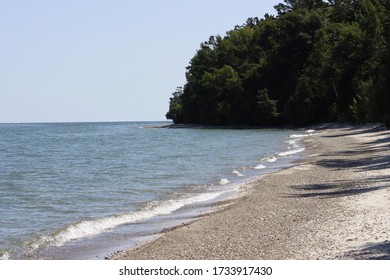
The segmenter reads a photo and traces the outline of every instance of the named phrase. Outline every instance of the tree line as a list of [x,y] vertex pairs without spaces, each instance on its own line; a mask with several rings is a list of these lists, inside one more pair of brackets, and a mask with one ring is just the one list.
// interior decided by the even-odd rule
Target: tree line
[[277,15],[266,15],[262,18],[249,18],[245,24],[235,27],[224,35],[211,36],[208,41],[202,43],[186,69],[186,84],[177,88],[170,100],[169,110],[166,117],[177,123],[186,123],[216,125],[254,125],[258,126],[295,125],[305,125],[323,122],[350,122],[355,123],[382,122],[390,127],[390,0],[287,0],[275,6]]

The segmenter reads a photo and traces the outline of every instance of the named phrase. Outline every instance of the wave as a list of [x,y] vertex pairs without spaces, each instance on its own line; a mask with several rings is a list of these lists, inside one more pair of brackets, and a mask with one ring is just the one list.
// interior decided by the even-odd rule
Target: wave
[[292,138],[302,138],[310,136],[309,134],[293,134],[288,137]]
[[296,141],[297,140],[290,140],[292,139],[288,140],[287,139],[286,143],[293,146],[297,146]]
[[283,156],[282,157],[291,155],[302,152],[306,149],[304,148],[295,148],[297,149],[292,149],[288,151],[278,153],[279,156]]
[[232,173],[239,177],[243,177],[244,175],[239,172],[240,171],[234,170],[233,169]]
[[304,131],[307,133],[305,134],[293,134],[288,137],[291,138],[302,138],[314,135],[315,130],[314,130],[310,129],[312,130],[308,130]]
[[[43,246],[61,246],[70,241],[84,238],[94,236],[112,229],[119,226],[149,219],[157,216],[170,214],[186,205],[211,200],[216,198],[223,193],[221,192],[215,192],[211,193],[205,193],[194,196],[189,196],[176,200],[172,200],[160,202],[152,202],[149,206],[137,212],[133,212],[120,215],[96,219],[90,220],[85,220],[72,225],[70,225],[50,235],[42,236],[37,240],[29,244],[29,247],[33,249],[37,249]],[[157,205],[151,208],[150,205]]]
[[264,169],[267,167],[265,165],[259,164],[253,168],[257,170]]
[[273,163],[271,162],[276,162],[277,161],[277,157],[275,156],[269,156],[271,157],[264,158],[260,161],[266,162]]
[[[309,134],[293,134],[288,137],[291,138],[285,141],[289,146],[287,147],[288,151],[283,151],[271,156],[264,158],[261,159],[261,163],[262,162],[272,163],[277,161],[279,157],[285,157],[302,152],[306,149],[298,145],[297,141],[299,141],[301,137],[302,138],[313,135],[312,133],[316,131],[313,130],[307,130],[306,132]],[[258,164],[254,169],[262,169],[267,168],[262,164]]]
[[228,184],[230,181],[227,179],[221,179],[219,183],[219,184],[224,185]]

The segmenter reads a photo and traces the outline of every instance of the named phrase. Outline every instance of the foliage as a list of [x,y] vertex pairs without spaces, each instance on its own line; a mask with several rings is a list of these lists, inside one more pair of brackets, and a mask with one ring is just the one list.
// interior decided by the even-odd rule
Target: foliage
[[170,100],[169,110],[166,117],[177,123],[194,123],[220,125],[275,125],[286,124],[303,125],[327,121],[345,121],[358,123],[369,122],[383,122],[390,125],[390,0],[334,0],[330,1],[316,0],[286,0],[275,6],[277,16],[266,15],[262,18],[249,18],[244,25],[234,27],[223,36],[211,36],[208,41],[202,43],[187,68],[185,86],[176,90]]

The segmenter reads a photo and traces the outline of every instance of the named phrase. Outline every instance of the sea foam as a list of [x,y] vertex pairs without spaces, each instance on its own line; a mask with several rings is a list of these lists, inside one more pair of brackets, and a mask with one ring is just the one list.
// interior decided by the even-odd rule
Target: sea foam
[[277,161],[277,157],[275,156],[270,156],[270,157],[263,159],[263,161],[268,162],[270,163],[275,162]]
[[232,173],[239,177],[243,177],[244,175],[239,172],[240,171],[234,170],[233,169]]
[[302,138],[310,136],[310,134],[293,134],[288,137],[292,138]]
[[291,155],[302,152],[306,149],[304,148],[297,148],[295,149],[291,149],[288,151],[278,153],[279,156],[283,156],[282,157]]
[[293,134],[288,137],[293,138],[302,138],[314,135],[315,130],[314,130],[310,129],[312,130],[308,130],[304,131],[307,133],[305,134]]
[[137,212],[133,212],[120,215],[114,216],[91,220],[85,220],[69,226],[51,235],[42,236],[30,245],[31,248],[36,249],[42,246],[61,246],[70,241],[83,238],[94,236],[122,225],[149,219],[157,216],[170,214],[175,211],[188,204],[197,203],[214,199],[221,195],[221,192],[215,192],[211,193],[205,193],[194,196],[188,196],[181,199],[158,202],[154,203],[158,206],[148,208],[147,210],[141,210]]
[[219,184],[224,185],[228,184],[230,181],[229,180],[225,178],[226,179],[221,179],[219,183]]
[[257,170],[258,170],[266,168],[266,166],[261,164],[258,164],[258,165],[253,168]]

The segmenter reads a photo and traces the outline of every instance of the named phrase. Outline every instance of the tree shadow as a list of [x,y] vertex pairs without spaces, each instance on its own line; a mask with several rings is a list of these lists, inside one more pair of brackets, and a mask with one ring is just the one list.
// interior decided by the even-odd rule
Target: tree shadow
[[[374,140],[375,141],[371,141],[372,144],[381,144],[379,145],[385,144],[389,144],[390,146],[390,136],[387,132],[386,135],[387,137],[382,138]],[[382,135],[385,135],[383,132]]]
[[372,244],[361,249],[351,251],[342,256],[339,257],[342,259],[347,259],[368,260],[390,260],[390,241],[386,241],[380,243]]
[[[332,171],[337,171],[345,169],[351,172],[361,172],[376,171],[390,169],[390,156],[386,147],[382,145],[378,147],[377,144],[390,143],[390,136],[389,131],[377,132],[381,139],[377,139],[370,142],[355,145],[352,147],[320,154],[312,164],[326,168]],[[290,196],[294,197],[313,197],[326,198],[356,195],[374,191],[389,187],[390,177],[389,173],[379,173],[375,176],[376,173],[371,172],[370,176],[366,176],[357,182],[350,180],[335,180],[321,184],[300,185],[290,187],[300,192]],[[367,129],[357,131],[351,127],[349,135],[356,134],[363,134],[369,132],[376,131],[382,128],[374,127],[367,127]],[[339,137],[344,135],[328,136],[331,137]]]
[[[321,157],[326,158],[331,158],[330,160],[326,159],[318,161],[318,164],[325,167],[336,168],[340,163],[340,167],[354,167],[359,166],[363,167],[364,165],[371,166],[375,165],[379,163],[379,168],[386,168],[390,167],[390,155],[375,156],[375,153],[388,150],[390,149],[390,130],[384,130],[380,127],[369,127],[364,130],[356,130],[353,128],[345,128],[346,132],[344,133],[333,135],[323,135],[324,138],[335,138],[354,135],[360,135],[364,137],[364,134],[372,132],[376,132],[376,139],[362,143],[357,143],[352,147],[346,147],[338,151],[322,154]],[[356,159],[346,158],[342,157],[358,156],[369,155],[372,155],[365,158]]]
[[377,135],[381,135],[383,134],[387,135],[389,132],[389,130],[387,130],[382,126],[377,126],[366,125],[362,126],[341,126],[336,128],[338,128],[344,131],[344,132],[338,134],[330,135],[325,135],[322,137],[327,138],[334,138],[348,136],[359,135],[363,135],[367,133],[371,133],[375,132],[380,133]]
[[314,197],[325,199],[326,198],[333,198],[349,196],[357,195],[382,189],[388,188],[388,186],[361,187],[351,184],[351,182],[346,181],[342,183],[338,182],[334,182],[327,184],[315,184],[304,186],[291,186],[291,188],[300,191],[304,191],[304,193],[300,193],[290,194],[289,197],[301,198],[305,198]]
[[[349,158],[344,159],[340,158],[334,159],[327,159],[319,160],[314,164],[324,167],[338,170],[346,168],[355,168],[359,171],[369,171],[385,169],[390,168],[390,156],[386,155],[382,156],[373,156],[357,159],[347,159]],[[350,155],[353,155],[354,151],[350,151]],[[358,153],[360,152],[355,152]],[[349,154],[344,154],[347,155]]]
[[[352,145],[340,146],[335,146],[335,150],[318,155],[311,164],[322,167],[318,172],[328,169],[330,171],[348,170],[348,172],[334,172],[330,177],[324,176],[322,179],[326,182],[318,181],[304,185],[295,184],[290,187],[295,191],[286,195],[291,198],[326,199],[353,196],[390,188],[390,173],[386,171],[390,170],[390,135],[389,130],[385,131],[381,131],[374,128],[361,129],[357,131],[353,128],[349,129],[347,128],[337,135],[325,135],[320,137],[334,138],[355,135],[364,137],[364,133],[376,132],[377,139],[363,138],[364,142],[356,142]],[[340,259],[384,260],[390,260],[390,241],[386,240],[385,242],[370,244],[360,249],[351,251],[338,257]],[[344,174],[348,176],[349,172],[367,172],[367,174],[360,174],[349,178],[337,177]],[[359,178],[358,182],[351,178]],[[384,171],[382,172],[368,172],[370,171]]]

